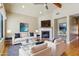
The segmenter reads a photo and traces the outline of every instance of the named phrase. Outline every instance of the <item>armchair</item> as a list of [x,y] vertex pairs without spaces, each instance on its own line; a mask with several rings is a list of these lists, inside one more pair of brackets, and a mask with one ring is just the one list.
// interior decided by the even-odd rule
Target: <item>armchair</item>
[[54,42],[55,46],[54,52],[55,50],[55,55],[58,56],[62,55],[66,50],[66,45],[65,41],[61,38],[58,38],[60,39],[56,39]]
[[46,41],[45,42],[49,45],[47,46],[51,47],[52,55],[55,56],[59,56],[63,54],[66,50],[66,44],[62,38],[57,38],[59,39],[55,39],[54,42]]

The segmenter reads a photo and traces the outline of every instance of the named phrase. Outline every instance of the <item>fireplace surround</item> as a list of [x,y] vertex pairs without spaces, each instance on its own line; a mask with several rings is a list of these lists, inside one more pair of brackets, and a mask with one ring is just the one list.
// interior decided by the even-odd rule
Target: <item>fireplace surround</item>
[[50,31],[42,31],[42,35],[41,38],[49,38],[50,36]]
[[52,28],[40,28],[40,38],[48,38],[48,40],[52,40],[53,39],[53,35],[52,32],[53,34]]

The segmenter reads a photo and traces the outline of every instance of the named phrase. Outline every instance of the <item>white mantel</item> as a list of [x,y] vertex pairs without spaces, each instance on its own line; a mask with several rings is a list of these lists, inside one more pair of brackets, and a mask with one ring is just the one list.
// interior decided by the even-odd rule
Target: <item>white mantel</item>
[[53,29],[51,28],[40,28],[39,30],[40,36],[41,39],[42,35],[42,31],[49,31],[50,33],[49,41],[50,40],[54,39],[53,38]]

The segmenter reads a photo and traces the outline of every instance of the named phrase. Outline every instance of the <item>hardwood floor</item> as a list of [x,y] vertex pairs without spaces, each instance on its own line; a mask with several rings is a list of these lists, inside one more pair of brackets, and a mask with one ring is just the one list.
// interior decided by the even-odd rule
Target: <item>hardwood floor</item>
[[[77,39],[76,39],[72,42],[69,44],[67,44],[67,49],[63,55],[64,56],[79,56],[79,38]],[[3,56],[7,56],[8,50],[8,49],[10,45],[6,45],[4,51]]]
[[69,44],[67,44],[67,49],[65,53],[62,55],[67,56],[79,56],[79,38],[77,39],[76,39],[72,42]]
[[7,41],[5,41],[5,46],[2,56],[8,56],[8,50],[11,45],[7,43],[10,43]]

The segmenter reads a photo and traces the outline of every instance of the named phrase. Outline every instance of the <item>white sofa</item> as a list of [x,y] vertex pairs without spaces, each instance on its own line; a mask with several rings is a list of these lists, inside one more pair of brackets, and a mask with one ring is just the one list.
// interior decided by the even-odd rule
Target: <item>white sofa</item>
[[18,38],[14,38],[13,36],[12,40],[12,44],[16,44],[20,43],[25,44],[28,38],[28,40],[34,39],[34,37],[28,37]]
[[33,37],[29,37],[31,36],[26,33],[21,33],[20,36],[20,38],[15,38],[15,35],[12,36],[12,44],[25,43],[26,43],[26,40],[29,39],[29,40],[32,39],[36,38],[36,34],[35,33]]
[[65,41],[61,38],[57,39],[53,42],[46,41],[47,44],[48,42],[48,46],[51,47],[52,53],[52,55],[57,56],[61,56],[66,50],[66,45]]
[[66,50],[67,49],[66,44],[64,40],[60,38],[60,39],[55,40],[54,45],[55,43],[55,49],[54,49],[56,57],[57,56],[59,56],[63,54]]

